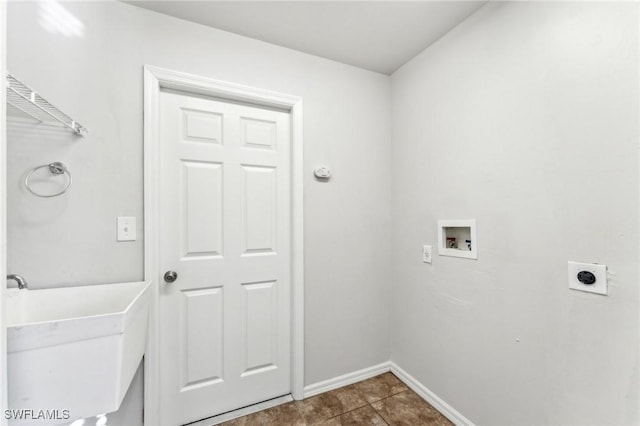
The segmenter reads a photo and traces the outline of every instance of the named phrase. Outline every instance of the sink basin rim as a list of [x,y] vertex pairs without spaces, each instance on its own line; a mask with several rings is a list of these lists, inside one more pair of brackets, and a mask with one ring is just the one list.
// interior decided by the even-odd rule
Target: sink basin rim
[[[7,326],[7,349],[9,353],[17,352],[34,349],[40,347],[52,346],[77,341],[87,340],[110,335],[122,334],[135,317],[138,311],[147,307],[150,293],[151,282],[136,282],[109,284],[103,284],[99,286],[138,286],[139,289],[125,308],[116,312],[104,313],[93,315],[87,315],[69,318],[11,324]],[[91,291],[91,286],[83,286],[79,291]],[[44,290],[15,290],[20,291],[46,291]],[[57,289],[45,289],[53,292]],[[24,296],[29,296],[25,292]]]

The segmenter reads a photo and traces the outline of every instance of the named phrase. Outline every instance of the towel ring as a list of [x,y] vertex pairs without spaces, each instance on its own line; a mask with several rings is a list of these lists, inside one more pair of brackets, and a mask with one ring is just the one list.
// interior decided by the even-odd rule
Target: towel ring
[[[64,163],[60,162],[54,162],[49,164],[38,166],[34,168],[26,175],[24,183],[27,189],[34,195],[44,198],[49,198],[58,196],[66,193],[72,184],[72,177],[67,167]],[[59,192],[52,194],[42,194],[38,193],[32,189],[29,181],[33,173],[42,168],[48,168],[51,174],[56,175],[61,175],[66,174],[68,178],[66,186]]]

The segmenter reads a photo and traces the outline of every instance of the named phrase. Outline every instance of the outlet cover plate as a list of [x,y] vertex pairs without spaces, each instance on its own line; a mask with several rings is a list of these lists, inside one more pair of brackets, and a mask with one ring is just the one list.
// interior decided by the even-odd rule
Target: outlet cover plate
[[424,263],[427,263],[431,264],[432,262],[432,246],[428,245],[423,245],[422,259]]
[[[590,263],[584,263],[569,261],[568,264],[568,270],[569,288],[572,289],[604,295],[608,295],[607,276],[607,269],[606,265]],[[593,273],[596,278],[596,283],[588,285],[580,282],[577,277],[578,273],[582,271],[587,271]]]

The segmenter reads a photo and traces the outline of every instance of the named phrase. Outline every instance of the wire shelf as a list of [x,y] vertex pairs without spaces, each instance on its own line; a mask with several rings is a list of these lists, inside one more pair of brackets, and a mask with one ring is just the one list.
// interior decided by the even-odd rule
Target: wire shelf
[[84,137],[89,131],[77,122],[54,106],[25,84],[12,75],[8,73],[6,77],[7,83],[7,103],[26,114],[39,121],[63,126],[68,128],[73,131],[76,135]]

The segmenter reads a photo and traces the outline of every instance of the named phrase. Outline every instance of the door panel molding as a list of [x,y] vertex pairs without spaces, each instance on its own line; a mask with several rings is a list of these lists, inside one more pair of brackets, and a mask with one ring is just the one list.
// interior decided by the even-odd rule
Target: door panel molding
[[[161,279],[159,272],[159,199],[160,181],[158,172],[160,163],[160,89],[174,90],[289,111],[291,118],[291,248],[291,388],[293,398],[298,400],[304,397],[304,315],[303,200],[303,140],[302,125],[303,103],[301,97],[269,91],[147,65],[144,69],[144,243],[145,279],[152,282],[152,300],[150,310],[149,333],[145,361],[144,423],[148,426],[164,423],[160,416],[160,361],[158,316]],[[250,129],[251,149],[265,152],[271,149],[268,134],[263,128]],[[217,135],[202,134],[196,119],[192,136],[196,143],[211,143]]]
[[[223,307],[224,287],[217,287],[201,288],[181,291],[183,300],[180,316],[181,327],[183,338],[181,351],[182,365],[182,392],[189,388],[201,386],[206,383],[216,383],[224,380],[222,364],[223,360],[223,330],[224,312]],[[195,336],[191,336],[189,324],[198,321],[209,325],[208,333],[202,333]],[[214,305],[216,309],[207,309]]]

